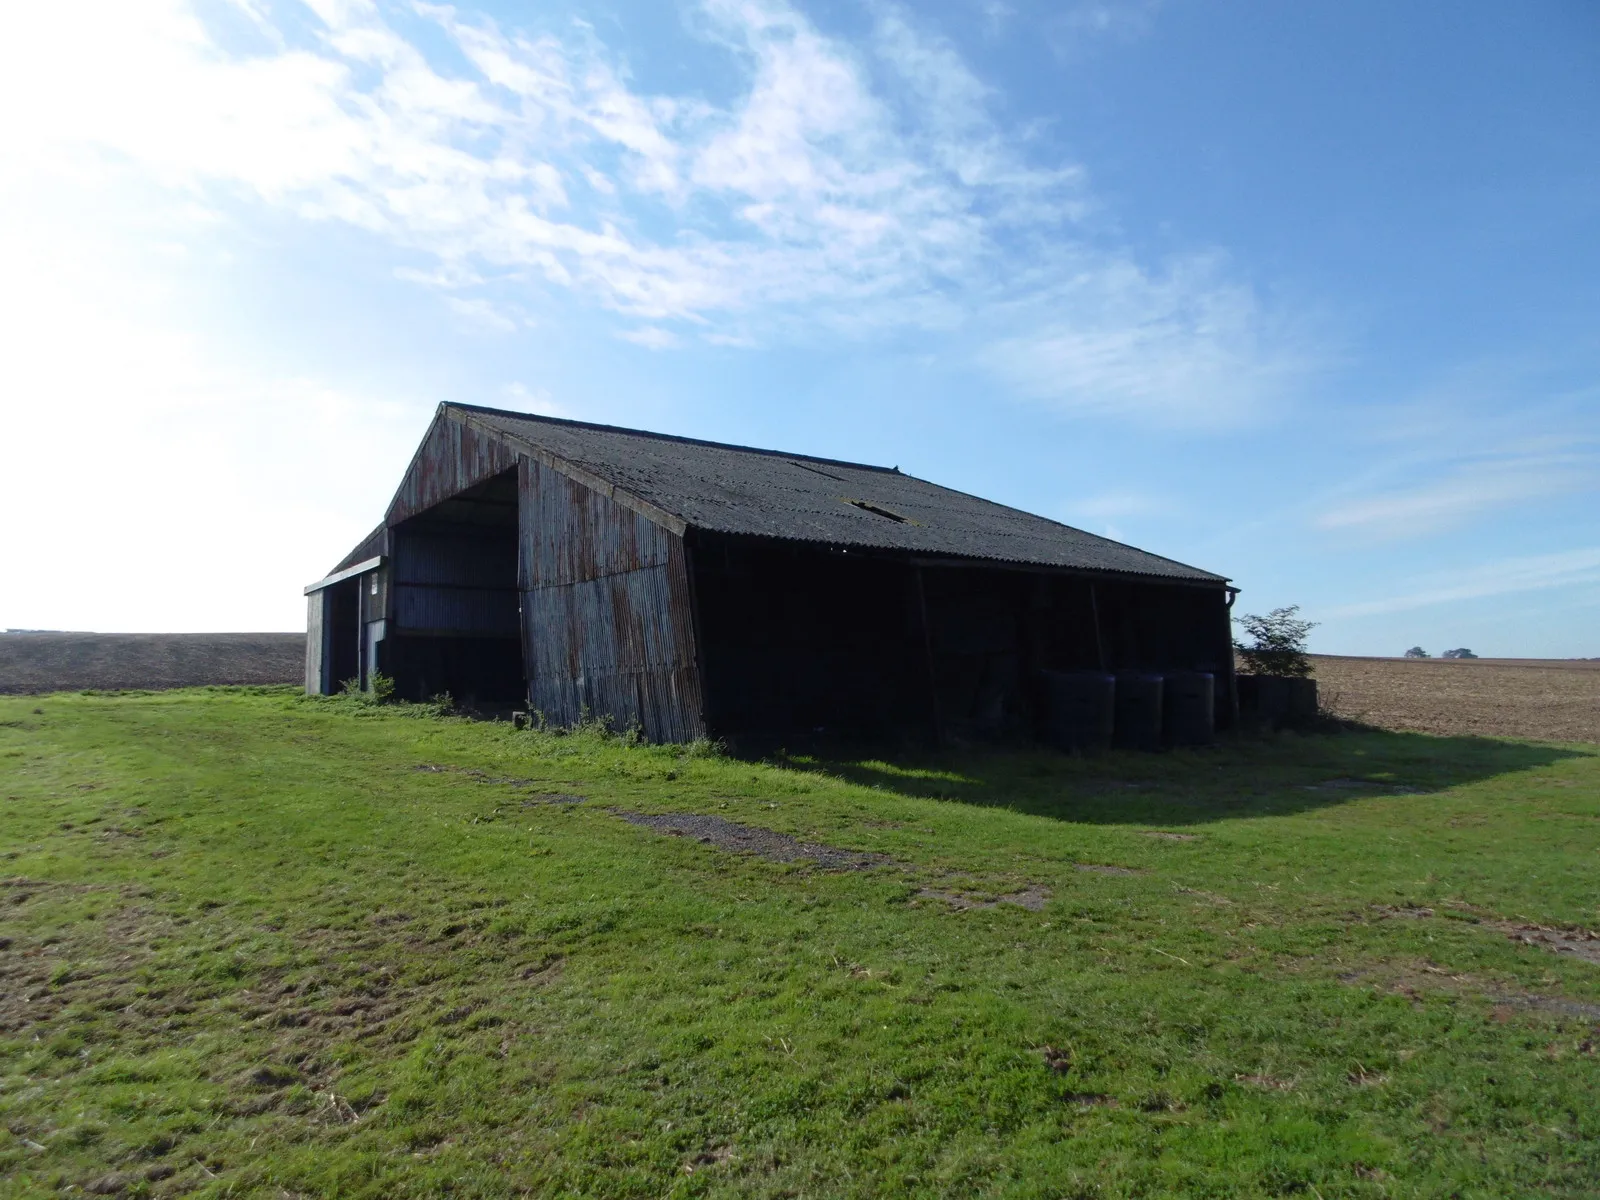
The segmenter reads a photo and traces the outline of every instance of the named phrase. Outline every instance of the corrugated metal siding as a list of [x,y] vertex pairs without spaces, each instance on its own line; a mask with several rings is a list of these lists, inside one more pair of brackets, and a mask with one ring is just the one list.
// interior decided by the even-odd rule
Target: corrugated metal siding
[[572,723],[586,716],[608,716],[620,727],[636,725],[653,741],[687,741],[704,734],[685,553],[681,540],[646,519],[533,460],[524,459],[519,473],[521,503],[519,573],[531,705],[555,723]]
[[518,637],[520,633],[514,540],[498,538],[488,531],[476,536],[470,531],[437,532],[408,525],[395,532],[392,568],[394,575],[392,613],[397,633],[447,631],[461,635]]
[[440,502],[515,466],[518,456],[503,440],[476,431],[442,413],[435,420],[412,462],[386,515],[386,524],[392,526]]
[[420,587],[396,585],[394,616],[397,631],[408,633],[448,632],[466,636],[518,636],[518,594],[513,591]]
[[395,536],[395,553],[392,560],[396,584],[444,586],[512,590],[516,579],[516,554],[509,527],[503,539],[490,532],[475,535],[473,531],[454,528],[447,531],[407,526]]
[[518,560],[522,588],[590,581],[604,575],[666,565],[674,538],[670,532],[560,473],[525,458],[518,478],[521,491],[523,552]]

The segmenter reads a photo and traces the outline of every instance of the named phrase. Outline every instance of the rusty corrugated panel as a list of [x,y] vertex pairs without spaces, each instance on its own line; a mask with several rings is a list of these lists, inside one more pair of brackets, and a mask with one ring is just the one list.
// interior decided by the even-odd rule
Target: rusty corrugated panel
[[468,427],[441,411],[417,452],[386,515],[386,524],[392,526],[440,502],[517,465],[518,455],[501,440]]
[[519,563],[530,704],[555,723],[572,723],[586,716],[609,716],[618,727],[636,726],[653,741],[686,741],[704,734],[682,541],[637,514],[529,459],[521,465],[521,551]]
[[699,736],[698,681],[693,660],[685,655],[672,618],[669,568],[666,564],[575,583],[537,587],[524,594],[523,613],[529,662],[530,702],[554,722],[570,723],[585,716],[609,715],[619,727],[637,724],[651,740],[674,741]]
[[521,525],[523,545],[520,561],[521,587],[578,582],[609,574],[665,564],[674,538],[670,532],[571,479],[532,460],[523,459],[520,476],[523,505]]

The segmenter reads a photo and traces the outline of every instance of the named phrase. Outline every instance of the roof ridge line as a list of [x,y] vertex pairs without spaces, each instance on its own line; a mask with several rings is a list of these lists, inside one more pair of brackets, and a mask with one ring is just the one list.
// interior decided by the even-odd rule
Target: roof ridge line
[[898,467],[887,467],[796,452],[769,449],[612,425],[449,401],[444,401],[441,406],[479,413],[570,427],[612,432],[662,441],[728,450],[790,460],[796,459],[829,465],[904,476]]

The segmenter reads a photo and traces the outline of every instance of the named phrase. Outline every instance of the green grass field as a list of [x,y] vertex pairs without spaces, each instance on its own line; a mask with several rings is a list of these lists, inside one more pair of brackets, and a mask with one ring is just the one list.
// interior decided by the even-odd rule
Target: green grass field
[[[582,733],[562,736],[264,688],[0,699],[0,1193],[251,1196],[1419,1196],[1600,1195],[1600,947],[1573,930],[1600,924],[1600,748],[1376,733],[1281,735],[1195,752],[1082,760],[1012,751],[870,761],[746,761]],[[706,814],[888,859],[866,870],[769,861],[628,822],[613,812]]]

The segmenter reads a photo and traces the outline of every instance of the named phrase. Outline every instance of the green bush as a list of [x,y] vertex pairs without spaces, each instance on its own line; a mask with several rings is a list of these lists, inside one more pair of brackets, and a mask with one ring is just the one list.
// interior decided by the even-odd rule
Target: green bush
[[1235,647],[1249,674],[1303,678],[1312,675],[1313,668],[1307,654],[1306,638],[1316,623],[1298,619],[1299,605],[1277,608],[1264,615],[1246,614],[1234,620],[1252,640],[1250,644],[1236,641]]

